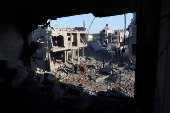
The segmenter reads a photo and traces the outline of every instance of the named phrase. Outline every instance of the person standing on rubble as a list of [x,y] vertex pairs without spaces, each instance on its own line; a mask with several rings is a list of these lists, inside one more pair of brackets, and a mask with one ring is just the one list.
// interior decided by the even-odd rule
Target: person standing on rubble
[[129,69],[130,67],[130,66],[132,62],[129,58]]
[[83,66],[82,62],[80,67],[81,73],[83,73]]
[[76,63],[74,67],[75,70],[75,74],[77,74],[77,67],[78,67]]
[[104,69],[105,60],[104,58],[103,61],[103,67]]
[[85,74],[86,66],[85,64],[83,67],[83,74]]

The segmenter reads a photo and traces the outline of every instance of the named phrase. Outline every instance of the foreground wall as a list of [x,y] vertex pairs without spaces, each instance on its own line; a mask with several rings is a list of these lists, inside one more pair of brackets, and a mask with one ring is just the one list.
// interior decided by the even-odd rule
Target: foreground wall
[[170,6],[169,8],[170,1],[168,0],[162,0],[161,17],[160,23],[159,40],[159,46],[158,57],[157,74],[156,82],[155,87],[155,109],[154,107],[155,113],[170,113],[170,43],[169,45],[170,41]]
[[136,12],[137,32],[137,39],[136,58],[136,63],[135,82],[135,92],[134,90],[135,97],[134,95],[136,102],[137,102],[141,103],[142,107],[141,108],[141,113],[147,113],[145,112],[152,113],[154,112],[154,100],[155,86],[155,82],[157,70],[157,66],[158,48],[159,30],[160,14],[161,2],[160,0],[156,1],[152,0],[148,1],[149,0],[143,0],[143,1],[139,3],[141,4],[139,7]]

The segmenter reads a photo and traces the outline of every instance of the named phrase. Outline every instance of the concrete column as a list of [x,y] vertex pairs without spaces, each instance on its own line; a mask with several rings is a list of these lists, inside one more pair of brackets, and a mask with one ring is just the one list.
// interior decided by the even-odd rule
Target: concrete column
[[66,51],[66,56],[67,54],[66,58],[67,56],[67,62],[68,60],[68,51]]
[[77,33],[77,45],[79,48],[80,40],[80,33]]
[[73,49],[71,49],[71,56],[73,62]]
[[73,58],[75,58],[75,55],[74,57],[75,53],[75,50],[73,48]]
[[82,56],[84,56],[84,47],[80,48],[82,49]]
[[64,61],[66,64],[66,57],[67,59],[66,55],[66,51],[64,51],[65,53],[64,58],[65,56],[65,61]]
[[78,62],[79,65],[79,47],[77,50]]
[[51,53],[49,53],[49,61],[50,71],[51,69],[51,64],[52,66],[51,57]]

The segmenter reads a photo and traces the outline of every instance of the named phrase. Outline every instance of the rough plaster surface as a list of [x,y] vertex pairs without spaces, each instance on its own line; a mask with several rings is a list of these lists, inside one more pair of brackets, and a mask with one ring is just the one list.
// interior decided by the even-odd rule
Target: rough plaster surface
[[0,41],[1,39],[0,44],[0,60],[14,60],[19,59],[21,51],[22,51],[23,46],[24,42],[23,43],[22,37],[17,29],[14,28],[16,27],[10,26],[2,26],[0,29]]

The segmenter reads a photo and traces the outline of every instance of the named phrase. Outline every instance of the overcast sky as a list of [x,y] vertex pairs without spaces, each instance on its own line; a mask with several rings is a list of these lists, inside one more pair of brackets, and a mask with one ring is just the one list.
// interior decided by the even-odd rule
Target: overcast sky
[[[51,26],[54,27],[65,28],[69,27],[68,23],[69,25],[70,23],[70,28],[79,27],[83,27],[83,20],[85,20],[85,28],[88,29],[91,23],[92,23],[91,27],[89,31],[89,33],[99,33],[106,25],[107,23],[110,30],[111,28],[111,32],[114,33],[114,30],[120,29],[124,29],[124,15],[111,16],[107,17],[101,17],[103,18],[96,17],[95,20],[93,14],[89,13],[90,14],[86,14],[71,16],[67,17],[57,18],[57,20],[51,20]],[[126,16],[126,29],[130,23],[132,18],[133,18],[133,13],[127,13]],[[94,19],[94,21],[92,20]],[[92,22],[93,21],[93,24]]]

